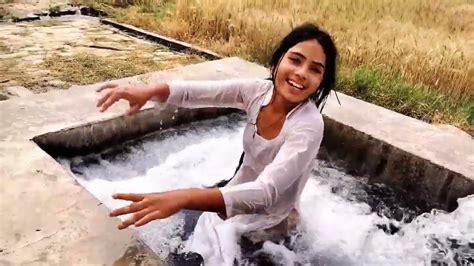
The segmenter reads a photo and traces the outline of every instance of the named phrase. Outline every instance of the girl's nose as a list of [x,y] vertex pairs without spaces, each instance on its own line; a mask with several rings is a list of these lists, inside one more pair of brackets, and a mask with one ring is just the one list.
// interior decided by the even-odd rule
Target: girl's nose
[[307,72],[305,67],[299,67],[295,70],[295,74],[299,79],[304,80],[306,79],[306,72]]

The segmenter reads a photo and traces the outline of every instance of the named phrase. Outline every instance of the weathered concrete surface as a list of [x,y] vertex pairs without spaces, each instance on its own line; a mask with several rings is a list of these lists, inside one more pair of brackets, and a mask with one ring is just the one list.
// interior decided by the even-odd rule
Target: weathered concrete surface
[[[22,264],[41,265],[72,265],[96,263],[102,263],[112,265],[124,255],[129,247],[140,246],[130,232],[117,233],[114,229],[118,221],[114,219],[107,219],[107,210],[86,191],[51,158],[44,153],[35,143],[28,141],[20,142],[1,142],[0,156],[1,166],[0,232],[0,265],[18,265]],[[149,251],[143,249],[144,256],[153,257]]]
[[338,160],[344,168],[352,174],[369,176],[373,182],[382,182],[403,190],[442,209],[453,210],[456,206],[456,199],[467,195],[474,194],[474,140],[441,129],[436,126],[411,118],[381,107],[338,93],[341,105],[334,99],[330,100],[324,110],[325,118],[325,133],[323,144],[329,152],[324,157]]
[[14,96],[19,97],[25,97],[33,95],[33,93],[29,90],[26,88],[22,86],[11,86],[13,87],[8,87],[6,88],[6,92]]
[[[76,183],[73,177],[51,157],[37,146],[31,139],[47,133],[76,128],[94,124],[96,128],[101,128],[100,121],[116,120],[121,132],[113,131],[114,124],[109,122],[110,138],[135,127],[150,125],[150,121],[141,122],[135,118],[119,118],[128,108],[127,103],[121,102],[105,113],[99,113],[94,105],[99,95],[95,91],[96,86],[73,87],[66,91],[54,91],[29,97],[12,99],[0,102],[0,170],[1,193],[0,204],[0,262],[4,264],[41,263],[46,265],[111,264],[118,260],[128,261],[122,257],[128,247],[133,247],[137,245],[132,235],[133,229],[124,232],[115,230],[118,220],[107,217],[108,211],[91,195]],[[208,62],[203,65],[193,65],[185,68],[153,73],[117,81],[120,84],[140,84],[151,81],[164,81],[174,79],[224,79],[236,77],[251,78],[266,76],[266,69],[235,58],[223,60]],[[159,125],[158,117],[150,115],[145,115]],[[178,120],[181,113],[177,112],[174,120]],[[125,121],[126,127],[119,126]],[[184,117],[192,118],[192,114]],[[100,130],[106,134],[108,130]],[[81,140],[87,142],[86,137]]]
[[0,0],[0,10],[4,8],[4,16],[7,17],[11,16],[16,17],[22,17],[47,10],[51,7],[59,6],[62,7],[66,7],[70,2],[74,2],[76,1],[62,0]]
[[[187,64],[200,62],[203,60],[195,56],[170,51],[167,47],[151,43],[147,41],[127,35],[112,27],[100,23],[98,18],[83,16],[66,16],[57,18],[37,21],[29,23],[0,23],[0,91],[9,94],[4,88],[22,85],[35,93],[43,92],[53,89],[63,89],[68,88],[73,84],[77,84],[77,78],[71,78],[78,74],[73,66],[79,67],[85,64],[95,65],[98,57],[112,59],[116,62],[127,60],[147,59],[151,62],[145,71],[141,73],[171,68]],[[64,60],[68,60],[76,65],[71,65],[70,69],[64,69],[62,73],[56,73],[55,63],[61,65]],[[91,75],[84,70],[83,76]],[[104,70],[108,66],[103,66]]]

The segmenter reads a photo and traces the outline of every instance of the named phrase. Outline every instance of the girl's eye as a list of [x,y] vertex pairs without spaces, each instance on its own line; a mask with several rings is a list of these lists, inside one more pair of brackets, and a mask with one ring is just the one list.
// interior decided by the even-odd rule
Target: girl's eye
[[297,58],[290,58],[292,57],[289,58],[291,62],[296,64],[300,63],[300,60]]
[[320,74],[323,72],[318,68],[311,68],[310,70],[314,73]]

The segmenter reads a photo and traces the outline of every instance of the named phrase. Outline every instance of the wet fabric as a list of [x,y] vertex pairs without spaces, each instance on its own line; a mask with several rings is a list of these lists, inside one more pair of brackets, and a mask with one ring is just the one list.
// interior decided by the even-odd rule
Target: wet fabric
[[237,245],[239,238],[244,234],[265,230],[279,232],[283,235],[288,233],[288,218],[291,213],[297,211],[300,195],[310,175],[323,135],[323,119],[315,104],[310,101],[303,102],[289,112],[280,133],[276,138],[268,140],[258,134],[256,123],[260,109],[271,102],[273,95],[273,83],[268,80],[228,80],[224,81],[177,81],[169,83],[170,93],[167,103],[177,106],[190,108],[211,107],[229,107],[246,111],[247,119],[243,137],[243,146],[245,154],[242,165],[233,178],[225,187],[220,188],[225,202],[226,214],[204,213],[198,220],[194,234],[188,242],[187,248],[201,254],[208,265],[232,265],[236,257],[240,256],[240,250]]

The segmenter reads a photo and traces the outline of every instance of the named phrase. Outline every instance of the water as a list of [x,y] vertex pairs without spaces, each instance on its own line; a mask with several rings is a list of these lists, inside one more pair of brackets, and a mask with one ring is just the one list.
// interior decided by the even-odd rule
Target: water
[[[459,200],[459,207],[451,213],[435,210],[426,213],[430,205],[414,204],[408,196],[398,193],[381,184],[369,184],[366,179],[349,176],[323,162],[319,162],[306,186],[301,198],[303,234],[300,238],[293,237],[294,251],[289,251],[284,245],[267,242],[256,252],[241,260],[240,264],[254,265],[256,255],[264,253],[267,260],[273,260],[276,265],[306,264],[315,265],[474,265],[474,195]],[[144,138],[104,152],[83,157],[60,159],[61,163],[73,172],[81,184],[112,210],[128,203],[112,200],[111,195],[117,192],[157,192],[180,188],[211,185],[233,174],[242,150],[241,138],[244,124],[241,117],[233,115],[228,117],[188,124],[174,129],[168,129]],[[183,215],[179,214],[164,220],[156,221],[137,230],[138,234],[159,256],[166,257],[170,252],[184,248],[179,234],[183,229]]]

